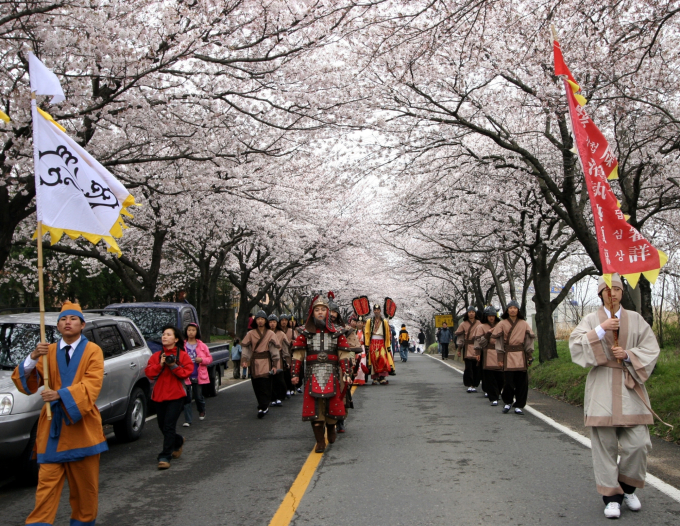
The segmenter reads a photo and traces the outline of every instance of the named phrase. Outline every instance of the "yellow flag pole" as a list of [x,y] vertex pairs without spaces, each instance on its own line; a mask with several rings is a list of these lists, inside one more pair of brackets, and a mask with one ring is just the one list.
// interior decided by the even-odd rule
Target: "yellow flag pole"
[[[37,226],[37,257],[39,302],[40,318],[40,343],[46,343],[45,318],[44,289],[43,280],[43,249],[42,244],[43,238],[42,225],[42,221],[38,219]],[[48,355],[43,355],[43,372],[44,388],[50,390],[49,381],[49,370]],[[36,124],[34,117],[33,122],[34,152],[34,169],[39,170],[35,160],[35,150],[37,147],[35,139],[36,135],[35,130]],[[31,94],[32,102],[32,115],[35,117],[37,105],[36,102],[36,96],[33,91]],[[46,412],[48,420],[52,419],[51,407],[49,402],[45,402]]]

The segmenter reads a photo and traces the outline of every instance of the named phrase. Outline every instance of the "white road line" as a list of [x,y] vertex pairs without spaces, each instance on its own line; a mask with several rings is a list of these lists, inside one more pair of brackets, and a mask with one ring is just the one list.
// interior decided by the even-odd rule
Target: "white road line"
[[[536,417],[588,448],[591,448],[591,440],[577,432],[570,429],[537,410],[527,405],[524,409]],[[678,502],[680,502],[680,490],[656,477],[647,473],[645,481],[648,484]],[[458,372],[458,373],[463,374],[461,370],[430,355],[425,355],[427,356]]]
[[224,390],[232,388],[242,384],[248,383],[247,380],[246,380],[236,383],[223,387],[220,388],[219,391],[220,392]]

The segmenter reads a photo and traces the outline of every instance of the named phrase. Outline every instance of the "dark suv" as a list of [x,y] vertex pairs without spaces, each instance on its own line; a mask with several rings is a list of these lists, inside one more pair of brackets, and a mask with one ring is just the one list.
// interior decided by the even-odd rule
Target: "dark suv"
[[[97,402],[104,424],[112,424],[116,437],[123,441],[137,440],[141,435],[147,414],[147,398],[149,391],[149,383],[143,372],[151,353],[140,333],[132,321],[123,317],[86,313],[84,336],[101,347],[104,355],[105,372],[104,381]],[[30,460],[37,428],[37,422],[43,403],[39,393],[28,396],[18,392],[11,379],[12,371],[35,347],[39,340],[39,313],[0,315],[0,461],[19,460],[18,476],[26,482],[35,482],[37,478],[37,464]],[[45,313],[47,341],[51,343],[58,341],[60,335],[57,329],[57,313]]]

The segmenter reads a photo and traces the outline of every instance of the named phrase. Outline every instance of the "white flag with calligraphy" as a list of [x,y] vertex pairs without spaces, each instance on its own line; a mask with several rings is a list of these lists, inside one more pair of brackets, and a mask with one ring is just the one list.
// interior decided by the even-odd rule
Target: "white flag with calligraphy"
[[36,111],[34,115],[35,181],[38,219],[43,225],[43,232],[50,231],[52,244],[56,243],[64,233],[75,239],[81,235],[96,245],[102,238],[109,246],[109,251],[120,255],[121,251],[114,238],[122,236],[123,223],[121,215],[130,215],[126,208],[134,204],[134,198],[115,177],[57,126],[59,125],[44,116],[44,112]]

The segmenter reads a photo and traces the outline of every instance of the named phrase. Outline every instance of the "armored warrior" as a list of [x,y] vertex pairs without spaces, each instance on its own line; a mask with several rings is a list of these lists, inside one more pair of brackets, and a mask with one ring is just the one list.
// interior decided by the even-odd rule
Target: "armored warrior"
[[301,334],[295,341],[292,348],[293,356],[291,368],[292,383],[296,385],[300,382],[304,361],[305,369],[305,381],[303,395],[303,421],[311,421],[316,443],[315,451],[321,454],[325,449],[324,425],[327,431],[329,444],[334,444],[336,437],[336,423],[338,419],[345,419],[346,413],[343,395],[347,385],[351,383],[350,349],[347,340],[342,331],[335,327],[330,320],[329,301],[321,296],[316,296],[312,301],[306,323]]
[[387,375],[394,374],[394,362],[390,351],[391,345],[391,333],[388,320],[382,317],[382,312],[379,304],[375,304],[373,308],[374,317],[367,320],[364,333],[364,341],[365,345],[368,349],[368,358],[369,366],[372,370],[372,375],[373,384],[388,385]]

